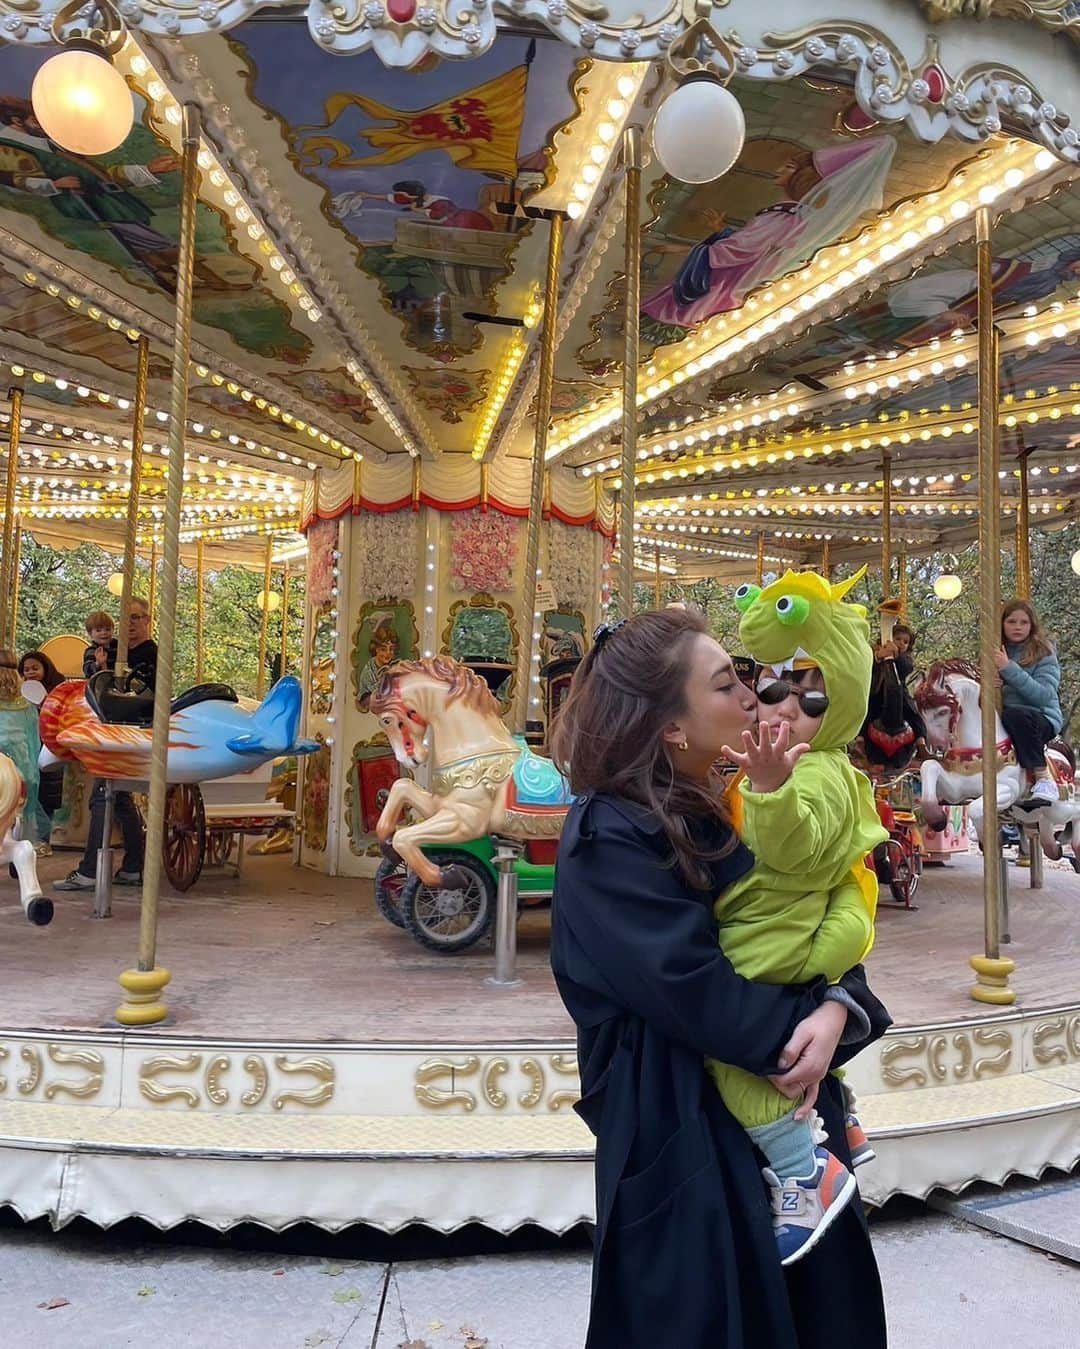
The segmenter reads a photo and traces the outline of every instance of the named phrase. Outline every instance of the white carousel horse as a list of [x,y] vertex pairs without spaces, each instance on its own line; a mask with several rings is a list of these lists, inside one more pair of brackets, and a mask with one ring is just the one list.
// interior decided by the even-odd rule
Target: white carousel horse
[[[389,856],[399,856],[426,885],[447,887],[459,882],[452,866],[441,868],[422,853],[421,846],[472,842],[494,833],[517,838],[552,838],[559,834],[571,801],[568,784],[550,761],[534,754],[505,728],[495,699],[485,682],[461,662],[442,657],[397,663],[386,672],[369,705],[402,767],[416,769],[431,760],[433,771],[430,793],[408,778],[400,778],[392,785],[375,830]],[[421,817],[419,823],[396,827],[406,805]]]
[[29,920],[37,926],[47,925],[53,917],[53,905],[51,900],[43,896],[37,875],[35,850],[31,841],[15,838],[14,825],[26,798],[26,789],[23,780],[11,759],[0,753],[0,864],[14,867],[18,879],[21,905]]
[[[913,694],[925,721],[927,746],[944,754],[941,759],[926,759],[921,766],[921,809],[927,824],[933,829],[943,828],[946,819],[945,804],[966,804],[981,844],[983,836],[981,686],[978,670],[969,661],[954,659],[934,663]],[[999,818],[1009,812],[1020,825],[1038,825],[1043,853],[1055,860],[1063,855],[1059,836],[1064,830],[1066,840],[1080,838],[1080,807],[1071,798],[1051,805],[1036,805],[1023,800],[1027,776],[1019,766],[998,715],[995,730],[997,765],[997,803]],[[1047,760],[1056,781],[1066,781],[1071,777],[1065,757],[1050,750]]]

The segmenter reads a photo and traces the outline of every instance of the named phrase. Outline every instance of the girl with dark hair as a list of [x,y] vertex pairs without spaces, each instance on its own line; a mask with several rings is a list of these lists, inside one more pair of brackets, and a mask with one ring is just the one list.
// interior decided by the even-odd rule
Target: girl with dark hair
[[857,967],[833,987],[761,985],[739,977],[716,943],[712,901],[755,865],[731,825],[715,762],[757,722],[757,702],[699,615],[669,608],[599,630],[553,730],[553,754],[577,796],[562,833],[556,873],[551,959],[559,991],[577,1027],[582,1097],[577,1109],[595,1135],[597,1206],[591,1318],[586,1349],[706,1349],[832,1349],[838,1342],[883,1349],[885,1326],[879,1278],[859,1206],[844,1210],[825,1239],[801,1262],[782,1270],[754,1147],[705,1076],[705,1055],[767,1077],[790,1099],[814,1099],[838,1158],[848,1165],[840,1083],[827,1073],[883,1033],[890,1021]]
[[1061,674],[1059,661],[1053,646],[1044,634],[1036,611],[1028,601],[1017,598],[1009,601],[1003,606],[1001,626],[1002,645],[994,655],[1002,686],[1002,724],[1011,741],[1019,763],[1033,782],[1030,799],[1056,803],[1059,799],[1057,787],[1050,776],[1046,761],[1046,745],[1064,728],[1059,699]]
[[19,674],[24,681],[39,681],[49,693],[65,680],[65,676],[59,672],[49,657],[41,650],[32,650],[23,654],[19,661]]

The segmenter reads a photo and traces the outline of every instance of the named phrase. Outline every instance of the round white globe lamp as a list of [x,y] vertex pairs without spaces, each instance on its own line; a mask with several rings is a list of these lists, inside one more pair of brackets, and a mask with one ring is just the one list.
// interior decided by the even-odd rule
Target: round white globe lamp
[[703,183],[713,181],[729,171],[741,152],[745,137],[745,119],[739,102],[726,86],[712,75],[698,74],[690,77],[669,95],[657,112],[652,128],[653,147],[660,163],[670,177],[686,183]]
[[133,126],[134,110],[131,93],[125,81],[96,44],[84,41],[72,43],[41,66],[32,83],[31,98],[35,118],[48,138],[63,148],[77,154],[95,156],[112,152],[124,142]]
[[275,591],[266,592],[260,590],[256,601],[260,610],[265,609],[270,613],[276,612],[280,608],[281,602],[281,597],[279,593]]
[[1080,549],[1072,554],[1070,561],[1071,568],[1075,574],[1080,575]]
[[949,573],[943,573],[936,578],[933,585],[934,591],[938,598],[944,600],[952,600],[958,597],[962,590],[962,582],[959,576]]
[[122,572],[114,572],[108,578],[106,585],[108,592],[115,597],[121,597],[123,592],[123,584],[124,580]]

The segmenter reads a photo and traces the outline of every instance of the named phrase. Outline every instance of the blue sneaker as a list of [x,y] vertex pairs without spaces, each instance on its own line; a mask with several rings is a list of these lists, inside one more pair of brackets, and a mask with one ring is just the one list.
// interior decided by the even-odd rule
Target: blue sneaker
[[771,1169],[765,1168],[762,1173],[770,1191],[774,1230],[782,1265],[787,1266],[801,1258],[813,1248],[857,1192],[856,1178],[842,1163],[824,1148],[819,1146],[815,1150],[816,1163],[814,1173],[808,1177],[795,1177],[781,1181]]

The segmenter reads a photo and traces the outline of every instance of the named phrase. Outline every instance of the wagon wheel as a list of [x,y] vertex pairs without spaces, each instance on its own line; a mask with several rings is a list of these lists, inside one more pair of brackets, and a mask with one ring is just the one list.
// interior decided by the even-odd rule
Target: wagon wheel
[[162,852],[164,870],[172,886],[180,892],[185,892],[195,883],[201,871],[206,853],[206,826],[203,799],[198,786],[190,784],[177,784],[168,789],[165,814],[165,833]]
[[217,867],[223,867],[227,861],[233,844],[233,831],[214,830],[207,835],[207,862],[211,865]]

